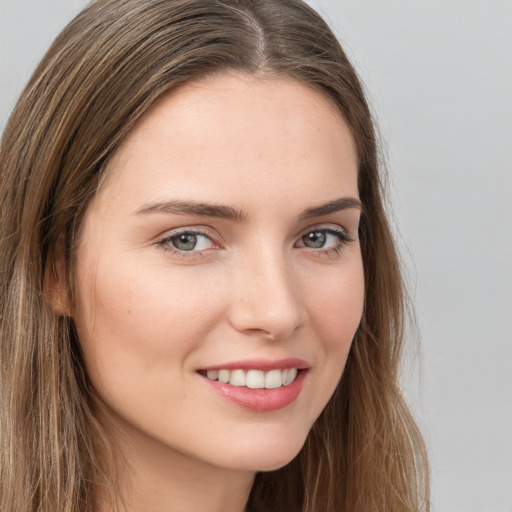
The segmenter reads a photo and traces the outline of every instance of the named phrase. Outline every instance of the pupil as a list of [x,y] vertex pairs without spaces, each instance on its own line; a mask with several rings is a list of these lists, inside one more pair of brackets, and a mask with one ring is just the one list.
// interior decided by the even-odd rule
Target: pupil
[[181,234],[172,240],[173,245],[178,249],[187,251],[194,249],[197,243],[197,239],[196,235],[192,234]]
[[313,232],[309,233],[303,237],[303,241],[306,246],[313,248],[320,248],[324,246],[326,241],[326,233],[320,232]]

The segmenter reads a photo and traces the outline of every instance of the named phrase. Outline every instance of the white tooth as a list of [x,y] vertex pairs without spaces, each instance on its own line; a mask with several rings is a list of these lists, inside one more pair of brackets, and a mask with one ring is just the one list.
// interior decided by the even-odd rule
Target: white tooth
[[218,371],[218,378],[219,382],[226,383],[228,383],[230,380],[231,372],[232,371],[223,369]]
[[281,371],[279,370],[271,370],[265,374],[265,388],[269,389],[273,389],[281,387]]
[[216,370],[208,370],[207,373],[207,377],[212,380],[217,380],[218,378],[218,373],[220,373]]
[[293,368],[292,368],[288,370],[288,372],[285,383],[284,385],[288,385],[292,383],[297,375],[297,369]]
[[288,369],[283,369],[285,370],[281,370],[281,385],[285,385],[286,379],[287,379]]
[[236,369],[238,370],[232,370],[231,372],[231,376],[229,382],[231,385],[236,386],[246,386],[246,378],[244,370]]
[[249,370],[246,375],[246,386],[250,388],[257,389],[264,388],[265,383],[265,379],[263,371],[258,370]]

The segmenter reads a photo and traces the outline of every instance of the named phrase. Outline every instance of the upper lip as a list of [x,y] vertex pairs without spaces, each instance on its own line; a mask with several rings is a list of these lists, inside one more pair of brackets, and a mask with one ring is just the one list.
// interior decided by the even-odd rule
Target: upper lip
[[306,369],[310,366],[308,362],[302,359],[296,358],[286,358],[284,359],[275,360],[265,359],[258,359],[234,361],[209,366],[201,367],[200,370],[206,371],[226,369],[228,370],[243,369],[247,370],[254,369],[264,371],[268,371],[276,369],[286,369],[291,368],[302,369]]

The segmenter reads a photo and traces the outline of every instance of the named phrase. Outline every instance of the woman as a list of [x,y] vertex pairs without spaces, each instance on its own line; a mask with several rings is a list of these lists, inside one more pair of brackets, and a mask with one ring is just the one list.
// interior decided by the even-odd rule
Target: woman
[[423,443],[397,386],[404,304],[399,268],[384,209],[372,120],[358,78],[331,31],[313,10],[299,0],[98,0],[82,12],[59,36],[30,80],[5,130],[0,151],[1,171],[2,458],[1,475],[1,511],[216,510],[234,511],[414,511],[428,508],[428,483]]

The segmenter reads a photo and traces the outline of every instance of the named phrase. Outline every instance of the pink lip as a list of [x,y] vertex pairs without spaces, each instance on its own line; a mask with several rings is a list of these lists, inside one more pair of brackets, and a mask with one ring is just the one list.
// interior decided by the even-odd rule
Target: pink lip
[[[282,409],[295,401],[298,397],[303,388],[303,384],[307,374],[307,370],[303,370],[298,373],[296,378],[291,384],[273,389],[253,389],[245,387],[238,387],[212,380],[202,375],[202,377],[207,385],[222,397],[245,409],[257,412],[268,412]],[[241,366],[234,366],[230,369],[245,369]],[[271,367],[270,369],[286,368],[287,366]],[[225,366],[212,368],[213,369],[222,368],[229,369]],[[250,368],[256,369],[260,369],[260,367],[250,366]]]
[[255,369],[263,371],[268,371],[276,369],[286,369],[290,368],[305,369],[309,368],[308,362],[304,360],[296,358],[288,358],[284,359],[276,360],[262,359],[258,359],[238,361],[234,361],[217,365],[199,368],[202,371],[218,370],[225,369],[229,370],[242,369],[246,370]]

